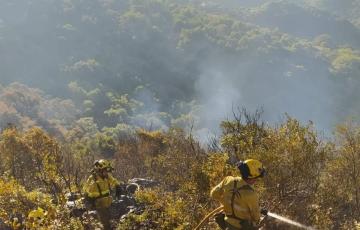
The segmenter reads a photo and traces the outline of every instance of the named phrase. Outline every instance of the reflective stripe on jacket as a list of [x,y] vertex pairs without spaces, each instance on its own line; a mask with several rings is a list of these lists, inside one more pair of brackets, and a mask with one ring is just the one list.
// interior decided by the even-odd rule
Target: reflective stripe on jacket
[[211,190],[211,197],[216,200],[220,202],[224,207],[224,211],[226,215],[225,220],[227,222],[235,227],[241,228],[240,219],[251,222],[257,224],[260,220],[260,211],[258,195],[251,186],[244,181],[241,177],[236,177],[228,176]]

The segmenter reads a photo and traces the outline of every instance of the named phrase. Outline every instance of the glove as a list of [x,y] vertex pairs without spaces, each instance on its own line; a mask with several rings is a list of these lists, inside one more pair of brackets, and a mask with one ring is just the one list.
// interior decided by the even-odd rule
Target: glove
[[264,208],[261,208],[260,212],[261,214],[266,216],[268,214],[268,210]]

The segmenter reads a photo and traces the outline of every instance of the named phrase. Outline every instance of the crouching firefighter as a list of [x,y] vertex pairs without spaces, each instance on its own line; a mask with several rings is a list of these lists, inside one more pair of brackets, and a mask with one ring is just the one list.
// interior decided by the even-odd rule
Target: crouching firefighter
[[110,207],[112,203],[112,191],[116,191],[116,197],[120,197],[122,190],[119,181],[112,176],[111,173],[113,169],[110,162],[101,158],[100,160],[95,161],[91,174],[88,178],[83,187],[84,192],[85,196],[85,204],[87,208],[92,210],[95,209],[100,220],[105,230],[111,229],[111,225],[110,220],[111,218]]
[[253,159],[247,159],[249,160],[237,162],[237,167],[240,171],[241,177],[235,177],[229,176],[223,179],[224,180],[211,190],[211,197],[221,203],[223,207],[223,212],[216,214],[215,219],[222,230],[232,230],[245,229],[249,230],[258,229],[257,225],[259,224],[261,214],[267,215],[267,210],[263,209],[260,209],[258,196],[252,185],[260,178],[264,176],[265,170],[261,162]]

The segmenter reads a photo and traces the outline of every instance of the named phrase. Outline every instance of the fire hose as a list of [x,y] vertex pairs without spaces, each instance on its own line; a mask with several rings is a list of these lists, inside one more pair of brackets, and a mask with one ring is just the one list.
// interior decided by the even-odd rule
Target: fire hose
[[[271,217],[278,220],[291,225],[296,226],[302,229],[311,230],[315,230],[315,228],[308,226],[302,224],[279,215],[271,212],[267,212],[267,216]],[[223,206],[219,206],[219,207],[215,209],[206,215],[202,220],[194,229],[195,230],[200,230],[209,220],[211,218],[216,214],[221,211],[223,210]],[[265,219],[264,217],[263,221]]]
[[210,212],[209,214],[204,217],[200,223],[196,226],[194,230],[200,230],[200,228],[204,226],[209,220],[212,217],[217,213],[223,210],[223,206],[219,206],[219,207]]

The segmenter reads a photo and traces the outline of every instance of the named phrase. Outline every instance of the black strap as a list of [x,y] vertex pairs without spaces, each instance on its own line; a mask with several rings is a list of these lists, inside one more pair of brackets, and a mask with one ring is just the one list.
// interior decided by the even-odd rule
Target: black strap
[[231,201],[231,206],[232,212],[231,216],[234,216],[236,219],[236,216],[234,210],[234,203],[235,195],[237,195],[237,180],[235,180],[233,184],[233,189]]
[[99,192],[100,196],[96,197],[96,199],[109,196],[111,193],[111,188],[109,180],[108,181],[108,186],[109,192],[108,192],[104,194],[103,194],[99,184],[98,183],[96,179],[96,175],[93,175],[94,182],[95,182]]
[[242,219],[236,216],[234,210],[234,202],[235,196],[241,196],[240,191],[241,190],[249,190],[254,191],[252,187],[251,186],[247,184],[242,186],[238,188],[237,187],[237,180],[234,180],[234,184],[232,193],[231,204],[232,213],[231,215],[227,215],[228,217],[236,219],[242,221],[244,221],[244,219]]
[[100,186],[97,182],[96,176],[97,177],[96,175],[93,175],[94,182],[96,183],[98,190],[98,191],[100,195],[101,196],[102,196],[102,192]]
[[110,194],[111,194],[111,190],[110,181],[108,178],[107,182],[108,180],[108,189]]

